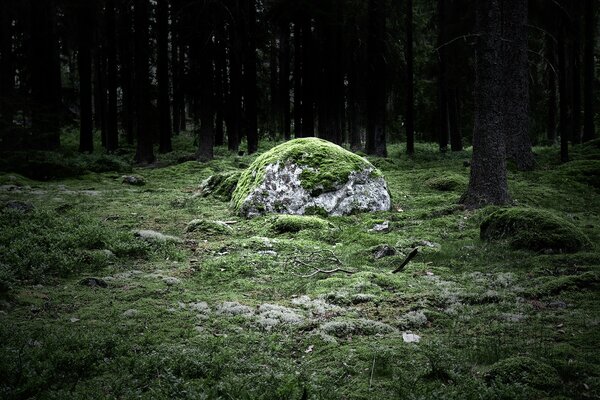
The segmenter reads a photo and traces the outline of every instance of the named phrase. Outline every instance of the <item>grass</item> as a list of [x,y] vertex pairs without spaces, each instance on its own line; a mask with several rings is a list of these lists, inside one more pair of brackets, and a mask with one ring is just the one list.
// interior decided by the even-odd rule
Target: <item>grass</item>
[[[224,196],[197,196],[200,183],[213,174],[241,172],[257,156],[235,156],[218,147],[214,162],[176,162],[194,151],[191,138],[179,135],[174,154],[159,155],[158,168],[132,168],[128,173],[145,177],[144,187],[122,184],[122,171],[89,172],[88,161],[78,161],[80,173],[42,182],[14,170],[0,173],[0,209],[10,200],[31,204],[34,210],[8,208],[0,210],[0,398],[116,398],[355,399],[388,398],[594,398],[600,396],[600,301],[598,290],[600,267],[600,203],[593,179],[564,179],[565,167],[558,166],[556,148],[538,148],[538,168],[532,172],[509,171],[510,192],[520,207],[541,210],[567,221],[588,237],[591,244],[572,255],[514,248],[506,241],[480,240],[480,226],[494,210],[467,211],[456,205],[469,172],[463,165],[470,152],[440,154],[433,145],[418,144],[415,157],[406,157],[399,146],[391,145],[389,159],[368,159],[385,175],[393,200],[392,211],[327,218],[267,216],[246,220],[238,216]],[[182,239],[166,242],[142,240],[133,231],[151,230]],[[389,273],[415,245],[420,247],[420,254],[400,274]],[[395,248],[399,254],[375,260],[371,249],[383,243]],[[355,274],[338,273],[309,276],[316,268],[327,270],[342,266]],[[107,288],[82,285],[80,281],[91,276],[107,282]],[[419,343],[404,343],[402,334],[408,332],[421,336]],[[372,226],[389,221],[388,232],[373,232]],[[134,150],[126,148],[118,159],[127,164]],[[590,155],[588,150],[575,148],[574,155]],[[261,152],[275,144],[261,143]]]

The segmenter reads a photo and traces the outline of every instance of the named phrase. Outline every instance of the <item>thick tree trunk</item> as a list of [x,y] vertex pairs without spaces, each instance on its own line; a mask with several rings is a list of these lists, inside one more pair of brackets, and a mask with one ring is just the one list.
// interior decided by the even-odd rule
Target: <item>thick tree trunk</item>
[[584,124],[583,141],[588,141],[596,137],[594,122],[594,95],[595,69],[594,52],[596,35],[595,12],[595,0],[585,0],[585,4],[584,17],[585,21],[584,50]]
[[566,44],[564,40],[563,32],[562,31],[558,38],[558,55],[559,89],[559,107],[560,117],[559,121],[560,143],[561,147],[560,154],[562,162],[569,162],[569,151],[568,147],[569,141],[568,109],[569,99],[567,87]]
[[148,27],[149,15],[148,11],[149,7],[149,0],[135,0],[134,26],[135,34],[135,48],[134,52],[135,62],[135,90],[136,124],[137,148],[135,157],[136,163],[145,164],[153,163],[155,159],[154,155],[152,137],[149,124],[149,69],[149,36]]
[[13,104],[13,98],[15,86],[15,57],[13,47],[13,9],[14,5],[12,0],[5,0],[0,3],[0,148],[4,147],[7,143],[2,143],[2,137],[12,129],[14,116],[15,112]]
[[294,84],[294,94],[293,98],[294,108],[294,129],[295,137],[298,138],[302,137],[303,130],[302,123],[302,89],[303,88],[302,81],[302,30],[299,16],[297,17],[294,23],[294,70],[293,74]]
[[227,127],[228,147],[230,151],[237,152],[239,147],[239,143],[241,138],[241,125],[242,111],[241,107],[242,101],[241,87],[242,83],[242,67],[240,55],[242,50],[241,41],[239,34],[235,24],[229,26],[230,57],[229,62],[230,84],[229,107],[229,123]]
[[94,54],[94,66],[93,70],[94,78],[93,96],[94,102],[94,123],[96,129],[100,130],[101,136],[101,143],[103,147],[106,147],[106,136],[107,128],[106,111],[107,107],[106,84],[106,71],[105,46],[98,44],[96,47]]
[[170,97],[169,66],[168,46],[169,36],[169,5],[168,0],[157,0],[156,22],[157,32],[157,69],[158,91],[159,134],[159,152],[164,153],[172,152],[171,135],[171,115],[170,111],[171,107]]
[[54,0],[46,0],[31,5],[31,46],[30,63],[32,107],[32,124],[33,142],[29,147],[46,150],[53,149],[60,147],[61,78],[58,38],[56,32],[56,8]]
[[217,29],[215,48],[215,90],[214,103],[216,108],[215,137],[215,146],[223,146],[225,138],[224,125],[226,110],[225,100],[227,91],[227,72],[226,57],[225,36],[224,27],[220,25]]
[[411,155],[414,154],[414,142],[415,138],[414,127],[414,99],[413,54],[413,4],[412,0],[407,0],[406,3],[407,10],[406,11],[406,49],[405,53],[406,57],[406,113],[405,117],[406,139],[407,141],[406,146],[407,154]]
[[557,69],[556,62],[556,46],[554,42],[554,38],[548,35],[546,38],[545,51],[545,57],[550,63],[546,68],[546,75],[548,96],[546,128],[546,136],[549,143],[552,144],[556,141],[557,133],[557,94],[556,73]]
[[581,41],[580,36],[581,32],[580,28],[581,20],[580,1],[574,2],[572,9],[572,17],[574,20],[572,24],[573,36],[573,42],[571,48],[571,59],[572,67],[571,71],[572,77],[572,102],[572,130],[571,139],[573,144],[579,144],[582,142],[581,119],[581,58]]
[[500,0],[491,0],[483,2],[477,2],[476,18],[478,35],[476,50],[476,78],[474,94],[475,106],[475,113],[473,143],[473,154],[470,179],[467,190],[461,199],[461,203],[465,204],[468,208],[476,208],[491,204],[501,205],[509,203],[510,199],[508,192],[506,169],[505,142],[502,99],[505,94],[503,75],[501,16]]
[[246,130],[248,153],[252,154],[256,152],[258,148],[257,103],[258,99],[257,92],[257,70],[256,39],[256,0],[245,0],[246,32],[246,38],[244,56],[244,97]]
[[288,22],[285,21],[281,23],[279,35],[280,35],[279,62],[279,96],[281,112],[280,115],[280,122],[285,140],[289,140],[291,136],[291,124],[290,101],[290,27]]
[[117,48],[116,25],[116,19],[115,0],[106,0],[106,45],[107,62],[106,66],[107,76],[107,98],[106,121],[106,150],[111,153],[118,148],[119,137],[118,128],[118,115],[117,92],[118,81],[117,80]]
[[313,51],[314,47],[311,25],[311,19],[308,15],[304,15],[301,20],[302,26],[301,30],[302,44],[302,107],[302,137],[310,137],[314,136],[314,110],[315,78],[315,69],[313,57],[314,57]]
[[528,132],[529,124],[528,110],[529,106],[529,71],[527,49],[527,19],[528,13],[527,0],[502,0],[503,22],[503,43],[504,83],[505,93],[503,97],[504,125],[503,130],[506,135],[506,149],[507,157],[514,161],[519,170],[532,170],[535,166],[535,161]]
[[367,120],[366,153],[383,157],[387,156],[385,125],[386,111],[386,72],[385,49],[385,22],[386,16],[385,1],[381,0],[369,0],[368,6],[369,14],[368,56],[369,64],[368,78],[369,84],[367,91]]
[[440,151],[445,152],[448,146],[448,134],[449,130],[447,92],[447,75],[446,66],[448,61],[446,45],[447,37],[447,7],[446,0],[438,0],[437,6],[438,8],[438,36],[437,40],[438,52],[438,66],[439,70],[437,96],[438,118],[438,140]]
[[119,10],[119,46],[120,78],[122,93],[122,107],[121,122],[126,135],[126,140],[129,145],[134,145],[135,129],[135,112],[134,89],[133,52],[134,51],[132,29],[132,18],[131,5],[127,2],[121,2]]
[[460,116],[459,107],[460,107],[457,89],[452,89],[448,91],[448,101],[447,105],[448,109],[448,124],[450,132],[450,136],[451,150],[455,152],[463,150],[461,129],[460,122]]
[[78,16],[78,60],[79,82],[80,114],[80,136],[79,151],[89,153],[93,152],[93,122],[92,99],[92,59],[91,50],[93,43],[94,7],[92,2],[86,2],[79,5]]

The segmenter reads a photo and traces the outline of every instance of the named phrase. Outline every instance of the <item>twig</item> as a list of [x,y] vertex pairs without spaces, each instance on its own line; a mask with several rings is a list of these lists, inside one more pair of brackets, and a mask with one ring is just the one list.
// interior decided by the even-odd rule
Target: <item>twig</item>
[[338,272],[342,272],[350,275],[355,273],[355,271],[351,271],[339,268],[336,268],[332,270],[323,270],[316,268],[312,267],[316,270],[312,273],[307,275],[301,275],[301,277],[306,278],[308,278],[316,275],[320,273],[328,274],[329,275]]
[[401,265],[391,272],[393,273],[397,273],[403,270],[403,269],[418,253],[418,248],[414,248],[408,255],[401,264]]

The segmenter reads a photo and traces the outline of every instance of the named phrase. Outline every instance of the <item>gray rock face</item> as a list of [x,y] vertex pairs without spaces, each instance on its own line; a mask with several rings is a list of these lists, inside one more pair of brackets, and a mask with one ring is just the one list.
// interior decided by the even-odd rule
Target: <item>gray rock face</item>
[[294,163],[278,163],[265,166],[265,176],[263,182],[246,197],[240,208],[243,214],[249,218],[267,213],[281,213],[303,215],[309,210],[321,210],[330,215],[336,216],[349,214],[353,212],[379,211],[390,210],[391,201],[384,177],[372,175],[374,168],[367,168],[361,171],[352,172],[345,183],[338,185],[335,190],[327,192],[314,196],[302,186],[301,175],[304,170],[311,167],[298,165]]

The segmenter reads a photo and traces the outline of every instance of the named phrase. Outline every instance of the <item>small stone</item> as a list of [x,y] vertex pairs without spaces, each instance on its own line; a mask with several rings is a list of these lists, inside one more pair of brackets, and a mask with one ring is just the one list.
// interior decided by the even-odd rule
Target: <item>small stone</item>
[[127,176],[122,176],[122,183],[131,185],[136,186],[141,186],[146,184],[145,180],[143,177],[139,176],[129,175],[125,175]]
[[138,314],[139,316],[139,311],[135,309],[127,309],[123,314],[124,317],[131,318],[136,317]]
[[564,301],[556,300],[548,303],[547,306],[549,308],[567,308],[567,304]]
[[10,200],[5,203],[3,208],[12,210],[17,211],[23,213],[27,213],[33,211],[35,207],[30,203],[21,201],[14,200]]
[[370,230],[370,231],[377,232],[388,232],[390,228],[389,225],[389,220],[388,222],[387,220],[380,224],[375,224]]
[[181,280],[175,277],[165,277],[161,280],[163,280],[163,282],[169,286],[172,286],[177,285],[181,283]]
[[181,243],[184,241],[177,237],[163,234],[152,230],[137,230],[139,231],[134,231],[134,235],[139,238],[145,240],[149,242],[163,242],[161,243],[170,242]]
[[406,343],[417,343],[420,341],[421,337],[418,335],[408,332],[404,332],[402,333],[403,341]]
[[103,279],[91,277],[89,277],[83,279],[79,281],[79,284],[90,287],[97,287],[104,288],[108,287],[108,284]]
[[394,256],[396,253],[396,249],[386,244],[381,245],[377,246],[373,249],[373,255],[375,259],[379,259],[390,256]]

